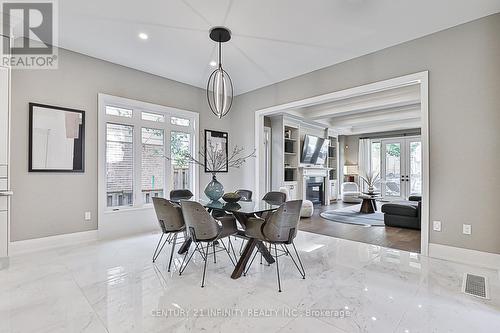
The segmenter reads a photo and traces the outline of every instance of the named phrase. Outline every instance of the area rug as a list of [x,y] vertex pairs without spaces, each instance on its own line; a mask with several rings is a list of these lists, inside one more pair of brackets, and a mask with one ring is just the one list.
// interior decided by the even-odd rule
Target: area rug
[[351,224],[365,226],[385,226],[384,221],[384,214],[379,211],[371,214],[363,214],[359,212],[361,204],[352,206],[335,210],[325,211],[320,214],[321,217],[330,221],[341,223]]

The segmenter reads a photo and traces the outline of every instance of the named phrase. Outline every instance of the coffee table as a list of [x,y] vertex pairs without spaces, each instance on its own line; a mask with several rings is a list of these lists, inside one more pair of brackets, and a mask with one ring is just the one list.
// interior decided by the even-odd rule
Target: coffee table
[[360,196],[362,200],[360,211],[360,213],[365,214],[370,214],[375,213],[377,209],[376,200],[376,199],[380,197],[380,193],[374,193],[362,192],[365,194]]

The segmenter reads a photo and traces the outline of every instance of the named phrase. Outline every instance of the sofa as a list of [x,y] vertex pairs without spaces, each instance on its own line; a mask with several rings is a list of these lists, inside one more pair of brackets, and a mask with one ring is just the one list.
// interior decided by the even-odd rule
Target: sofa
[[360,197],[361,192],[360,194],[359,188],[357,184],[353,182],[343,182],[341,188],[341,197],[343,202],[348,203],[359,203],[363,200]]
[[395,227],[407,228],[412,229],[421,229],[421,196],[410,196],[408,201],[397,201],[384,204],[381,208],[382,213],[384,213],[384,222],[386,226]]

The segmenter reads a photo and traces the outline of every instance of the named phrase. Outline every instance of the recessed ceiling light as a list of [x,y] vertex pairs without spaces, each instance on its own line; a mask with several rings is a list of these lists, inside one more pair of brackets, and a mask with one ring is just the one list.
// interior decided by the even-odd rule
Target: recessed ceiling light
[[217,65],[216,61],[212,61],[208,64],[210,64],[210,66],[215,67]]
[[140,39],[145,40],[149,39],[148,38],[148,35],[145,33],[139,33],[139,35],[138,35]]

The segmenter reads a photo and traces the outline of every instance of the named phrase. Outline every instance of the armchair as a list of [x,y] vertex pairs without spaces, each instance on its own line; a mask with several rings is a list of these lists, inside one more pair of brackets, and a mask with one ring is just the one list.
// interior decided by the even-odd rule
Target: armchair
[[359,197],[361,193],[360,194],[359,188],[357,184],[353,182],[344,182],[341,187],[341,191],[342,201],[348,203],[359,203],[362,201]]

